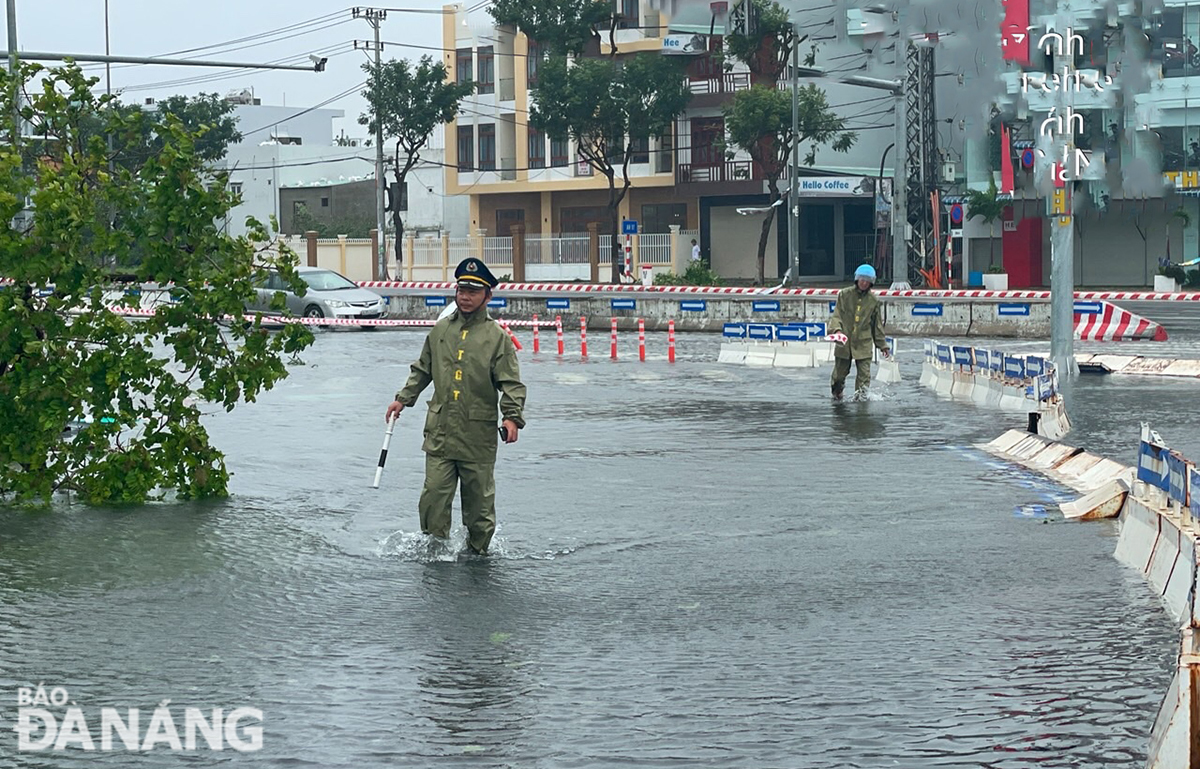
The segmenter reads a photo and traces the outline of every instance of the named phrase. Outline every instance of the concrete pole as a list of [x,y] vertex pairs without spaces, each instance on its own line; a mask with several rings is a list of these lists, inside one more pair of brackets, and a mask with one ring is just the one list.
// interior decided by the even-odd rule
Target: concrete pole
[[[1079,373],[1074,354],[1074,290],[1073,273],[1074,251],[1074,233],[1072,187],[1074,178],[1075,145],[1072,127],[1068,124],[1063,131],[1055,134],[1053,161],[1065,161],[1067,168],[1065,187],[1065,213],[1051,217],[1051,358],[1062,380],[1073,378]],[[1071,28],[1071,16],[1068,4],[1061,1],[1057,3],[1056,30],[1061,34]],[[1069,107],[1071,89],[1065,85],[1057,90],[1058,114],[1063,116]],[[1064,63],[1068,70],[1068,76],[1074,72],[1074,54],[1071,40],[1065,38],[1062,44],[1065,48]]]
[[789,218],[789,263],[790,285],[799,286],[799,263],[798,190],[799,186],[798,177],[799,164],[798,159],[798,76],[799,58],[798,53],[799,29],[793,24],[792,71],[791,83],[792,93],[792,144],[790,156],[791,163],[790,172],[790,189],[787,210]]
[[16,0],[7,0],[7,36],[9,67],[11,81],[12,117],[12,132],[11,143],[14,147],[18,145],[21,132],[21,122],[19,96],[20,92],[17,75],[19,66],[18,59],[18,49],[16,19]]
[[[373,94],[376,101],[375,111],[376,133],[376,198],[378,239],[377,246],[377,262],[376,271],[380,280],[388,280],[386,264],[386,248],[384,198],[385,181],[384,174],[383,137],[380,93]],[[374,33],[374,43],[376,83],[378,89],[381,65],[380,17],[373,17],[372,22]],[[398,206],[400,201],[394,200],[393,205]],[[397,196],[402,192],[398,190]]]

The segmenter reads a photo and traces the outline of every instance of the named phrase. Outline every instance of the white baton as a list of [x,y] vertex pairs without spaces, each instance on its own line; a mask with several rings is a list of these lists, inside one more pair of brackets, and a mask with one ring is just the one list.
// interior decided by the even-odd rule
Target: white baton
[[387,431],[386,431],[372,487],[378,489],[381,476],[386,460],[391,438],[393,433],[396,416],[389,418]]

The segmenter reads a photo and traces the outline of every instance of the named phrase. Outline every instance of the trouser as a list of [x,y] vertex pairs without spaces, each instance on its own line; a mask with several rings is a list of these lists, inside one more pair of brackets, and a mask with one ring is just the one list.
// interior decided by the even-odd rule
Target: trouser
[[[833,394],[839,395],[843,392],[846,380],[850,372],[851,364],[851,359],[835,357],[833,373],[831,379],[831,390]],[[869,387],[871,379],[871,358],[855,360],[856,368],[855,389],[857,395],[863,392]]]
[[422,532],[442,538],[448,537],[451,525],[451,510],[456,488],[461,485],[462,521],[468,532],[468,545],[478,553],[486,553],[495,529],[495,497],[494,464],[489,462],[480,463],[451,460],[427,454],[424,486],[418,504]]

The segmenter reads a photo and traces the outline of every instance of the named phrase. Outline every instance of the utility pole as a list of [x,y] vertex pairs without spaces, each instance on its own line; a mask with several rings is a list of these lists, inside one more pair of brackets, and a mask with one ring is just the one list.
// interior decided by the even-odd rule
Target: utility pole
[[11,84],[12,116],[12,133],[11,142],[14,147],[18,145],[21,132],[21,122],[19,98],[20,90],[18,72],[19,67],[16,19],[16,0],[7,0],[7,28],[9,71]]
[[791,79],[792,101],[792,144],[790,156],[790,186],[788,211],[789,215],[789,272],[792,286],[799,286],[799,228],[798,224],[799,210],[798,193],[799,189],[798,134],[798,81],[799,63],[798,46],[800,37],[798,28],[793,22],[792,69]]
[[[375,174],[376,178],[377,250],[377,273],[383,281],[388,279],[386,260],[385,215],[384,194],[385,187],[382,120],[379,93],[371,93],[371,100],[375,119],[376,165]],[[382,45],[380,38],[380,27],[387,15],[387,10],[355,7],[352,11],[353,18],[364,18],[371,26],[374,33],[374,43],[364,43],[363,48],[371,47],[374,52],[374,59],[377,87],[381,64]],[[360,47],[356,40],[355,47]]]
[[[894,112],[895,147],[894,174],[892,197],[891,226],[893,235],[892,262],[892,290],[907,290],[911,288],[909,280],[909,261],[907,189],[907,141],[906,98],[902,87],[896,93]],[[902,85],[905,81],[904,68],[904,50],[908,44],[902,29],[896,43],[896,57],[901,69],[898,80]]]
[[1057,112],[1066,127],[1053,135],[1051,165],[1054,186],[1049,202],[1051,220],[1051,358],[1061,378],[1073,378],[1079,373],[1074,353],[1074,251],[1073,185],[1077,175],[1078,165],[1072,125],[1073,98],[1067,95],[1074,92],[1067,84],[1075,70],[1073,41],[1079,38],[1082,49],[1082,39],[1071,30],[1071,15],[1068,3],[1059,1],[1056,8],[1055,24],[1059,48],[1055,63],[1061,58],[1064,69],[1064,82],[1056,91]]

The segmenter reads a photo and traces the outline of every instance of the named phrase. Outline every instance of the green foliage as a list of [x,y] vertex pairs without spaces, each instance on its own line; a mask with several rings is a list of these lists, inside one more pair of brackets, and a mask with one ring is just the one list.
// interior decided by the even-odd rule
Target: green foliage
[[308,208],[302,208],[292,215],[292,235],[302,235],[309,231],[316,231],[319,238],[335,238],[340,235],[345,235],[350,238],[369,238],[371,230],[375,229],[377,225],[373,216],[368,215],[352,216],[346,216],[327,221],[317,218]]
[[[203,148],[204,129],[191,129],[175,114],[108,109],[110,98],[94,95],[95,78],[85,78],[76,67],[52,70],[25,63],[19,71],[20,85],[34,84],[21,109],[37,138],[0,148],[0,219],[9,222],[32,200],[33,218],[27,228],[0,228],[0,274],[15,282],[0,289],[0,499],[23,501],[49,500],[55,492],[69,489],[89,503],[138,502],[173,491],[185,499],[225,495],[229,476],[222,453],[212,446],[195,403],[205,400],[231,411],[288,375],[281,356],[296,354],[313,341],[306,327],[290,324],[278,334],[268,334],[258,322],[223,329],[217,319],[239,315],[274,266],[295,290],[304,291],[294,271],[296,254],[271,250],[266,228],[251,220],[251,238],[231,238],[218,229],[236,200],[223,183],[214,184],[204,165],[216,150]],[[123,265],[135,283],[169,285],[173,299],[145,320],[127,320],[109,308],[140,301],[112,278],[114,264]],[[160,149],[139,164],[109,166],[104,136],[155,136]],[[2,76],[4,114],[9,114],[13,84],[7,71]],[[70,426],[83,423],[76,435],[66,434]]]
[[1004,274],[1005,270],[1003,266],[995,264],[990,264],[986,270],[987,273],[992,274]]
[[[382,62],[377,69],[373,63],[362,65],[368,74],[367,87],[362,93],[368,102],[368,111],[359,117],[359,123],[366,126],[373,136],[382,128],[384,141],[394,140],[392,169],[396,184],[403,190],[407,175],[417,164],[422,150],[436,127],[454,120],[462,100],[475,90],[471,82],[459,83],[447,80],[447,67],[426,54],[415,64],[405,60]],[[392,210],[394,236],[398,242],[405,236],[401,211]]]
[[706,286],[718,286],[722,285],[721,277],[702,262],[696,261],[690,264],[682,276],[675,273],[659,273],[655,275],[654,285],[683,285]]
[[[643,52],[618,62],[611,59],[582,58],[569,65],[565,56],[550,56],[540,70],[529,115],[529,124],[552,137],[568,137],[575,141],[580,157],[607,179],[612,240],[612,280],[617,282],[620,268],[619,206],[630,186],[629,165],[636,149],[629,138],[646,138],[663,134],[692,98],[678,58]],[[617,183],[618,172],[622,181],[619,190]]]
[[1184,285],[1189,288],[1200,288],[1200,268],[1187,271],[1186,278]]
[[[779,180],[793,151],[799,153],[806,144],[809,148],[803,162],[808,166],[814,165],[817,147],[828,146],[838,152],[848,152],[858,137],[845,129],[844,121],[830,108],[824,91],[814,84],[808,84],[797,90],[797,132],[792,130],[792,97],[791,92],[763,85],[755,85],[749,89],[737,92],[732,100],[722,110],[729,144],[745,150],[762,170],[765,175],[772,205],[781,199]],[[776,207],[771,207],[765,216],[758,244],[757,281],[761,286],[764,280],[765,254]]]
[[[112,156],[114,164],[136,171],[142,165],[162,151],[169,135],[158,130],[169,118],[176,119],[187,131],[195,136],[195,151],[198,159],[211,164],[225,157],[229,145],[242,139],[231,104],[216,94],[201,94],[194,97],[172,96],[157,102],[154,110],[146,110],[139,104],[123,104],[114,100],[107,103],[107,109],[119,112],[121,120],[114,121],[98,113],[80,114],[79,133],[84,140],[99,136],[107,144],[110,133],[112,138]],[[121,130],[114,130],[114,123],[119,123]]]
[[[788,66],[793,48],[802,44],[808,39],[807,35],[797,37],[788,10],[773,0],[747,0],[756,6],[758,11],[758,22],[755,33],[751,35],[728,34],[724,42],[726,57],[744,62],[753,74],[767,77],[773,82],[777,81]],[[815,62],[815,49],[805,57],[805,65],[812,66]]]
[[968,219],[978,217],[990,226],[1001,217],[1006,208],[1011,205],[1011,201],[1001,198],[993,176],[989,181],[989,187],[986,192],[978,190],[968,190],[966,194],[966,215]]
[[1171,278],[1179,284],[1183,284],[1188,281],[1188,277],[1183,267],[1177,264],[1170,264],[1159,267],[1158,274]]
[[589,42],[600,39],[599,29],[613,30],[617,20],[612,0],[501,0],[496,0],[488,8],[489,13],[498,25],[511,25],[517,27],[531,39],[541,42],[542,47],[554,55],[562,56],[583,54]]

